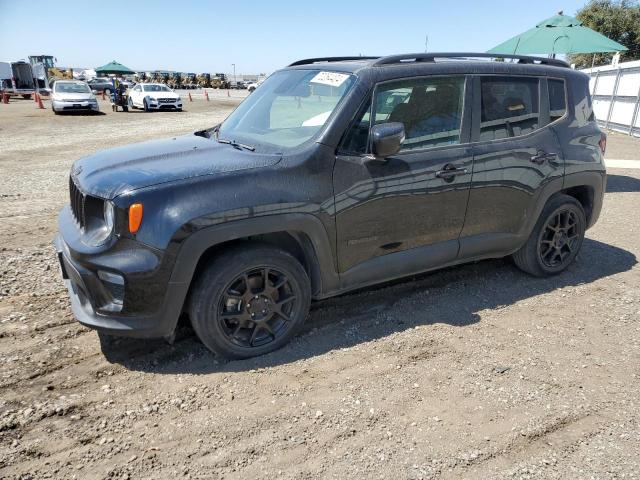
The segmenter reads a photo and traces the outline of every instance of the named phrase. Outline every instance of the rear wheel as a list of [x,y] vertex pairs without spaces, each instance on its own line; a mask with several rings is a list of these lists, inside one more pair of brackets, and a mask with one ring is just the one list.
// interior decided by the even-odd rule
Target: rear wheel
[[111,90],[108,88],[107,87],[104,91],[104,93],[106,96],[110,96],[111,94]]
[[21,96],[25,99],[31,99],[32,97],[32,95],[30,94],[24,94]]
[[260,245],[249,245],[235,248],[213,260],[197,279],[190,300],[190,316],[193,327],[201,341],[212,351],[227,358],[246,358],[264,354],[279,348],[289,341],[306,319],[310,303],[310,284],[308,276],[300,263],[288,253],[272,247]]
[[586,226],[586,218],[583,207],[575,198],[565,195],[556,195],[549,200],[525,245],[513,255],[514,262],[522,270],[533,275],[541,277],[558,274],[564,270],[573,262],[583,243]]

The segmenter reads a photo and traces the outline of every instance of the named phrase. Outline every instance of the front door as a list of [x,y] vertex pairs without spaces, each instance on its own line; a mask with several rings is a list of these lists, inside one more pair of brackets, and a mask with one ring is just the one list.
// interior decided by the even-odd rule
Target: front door
[[[464,222],[471,177],[472,155],[467,143],[470,130],[470,93],[465,76],[406,78],[377,85],[372,101],[365,104],[347,134],[338,154],[334,172],[334,183],[339,271],[349,280],[349,273],[357,272],[351,283],[372,283],[376,280],[400,276],[425,269],[455,260],[458,250],[458,238]],[[372,125],[385,122],[400,122],[404,124],[406,137],[400,152],[386,159],[374,159],[369,154],[368,133]],[[388,262],[388,267],[381,267],[387,255],[403,255],[403,261]],[[407,252],[418,254],[425,247],[433,247],[413,260]]]

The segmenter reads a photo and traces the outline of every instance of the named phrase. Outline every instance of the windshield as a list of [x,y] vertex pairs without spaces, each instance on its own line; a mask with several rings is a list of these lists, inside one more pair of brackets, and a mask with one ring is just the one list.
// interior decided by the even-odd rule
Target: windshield
[[167,87],[163,85],[149,84],[147,85],[143,85],[143,90],[147,92],[170,92],[171,90]]
[[253,145],[261,144],[270,149],[281,150],[298,146],[310,139],[323,127],[336,107],[355,81],[355,77],[351,74],[316,70],[284,70],[274,74],[262,83],[259,88],[246,99],[222,124],[218,132],[218,138]]
[[89,87],[84,83],[67,83],[55,82],[55,91],[62,93],[89,93],[90,91]]

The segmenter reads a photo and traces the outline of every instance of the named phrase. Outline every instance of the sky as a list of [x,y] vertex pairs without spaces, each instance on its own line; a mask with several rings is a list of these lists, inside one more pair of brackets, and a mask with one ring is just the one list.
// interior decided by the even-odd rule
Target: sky
[[232,73],[234,63],[238,74],[270,73],[298,59],[325,56],[358,55],[376,55],[423,52],[428,34],[428,51],[485,51],[562,10],[572,16],[587,0],[474,0],[454,1],[408,0],[393,2],[385,1],[337,0],[247,0],[231,1],[175,0],[109,0],[102,2],[63,0],[57,2],[0,0],[0,61],[26,59],[29,55],[48,54],[55,56],[62,67],[97,67],[114,59],[137,71],[165,69],[186,72]]

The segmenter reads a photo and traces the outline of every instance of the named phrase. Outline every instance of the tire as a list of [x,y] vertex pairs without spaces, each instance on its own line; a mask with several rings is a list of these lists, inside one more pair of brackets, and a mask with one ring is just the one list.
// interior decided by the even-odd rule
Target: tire
[[136,107],[134,105],[131,97],[129,97],[128,100],[128,107],[132,110],[134,110]]
[[145,99],[143,99],[143,108],[145,112],[150,112],[150,109],[147,103],[147,100]]
[[538,277],[545,277],[559,274],[571,264],[579,252],[583,242],[586,228],[586,217],[583,207],[575,198],[563,194],[559,194],[552,197],[545,206],[528,240],[512,257],[516,266],[525,272]]
[[109,88],[105,88],[107,89],[104,89],[104,93],[106,96],[110,96],[111,94],[111,90]]
[[213,259],[195,281],[189,301],[189,311],[192,325],[197,335],[204,345],[218,355],[231,359],[240,359],[261,355],[280,348],[289,341],[304,322],[308,314],[311,294],[310,281],[302,265],[291,254],[270,246],[259,244],[249,244],[236,247]]
[[30,94],[22,94],[22,98],[25,99],[31,99],[32,97],[32,95]]

